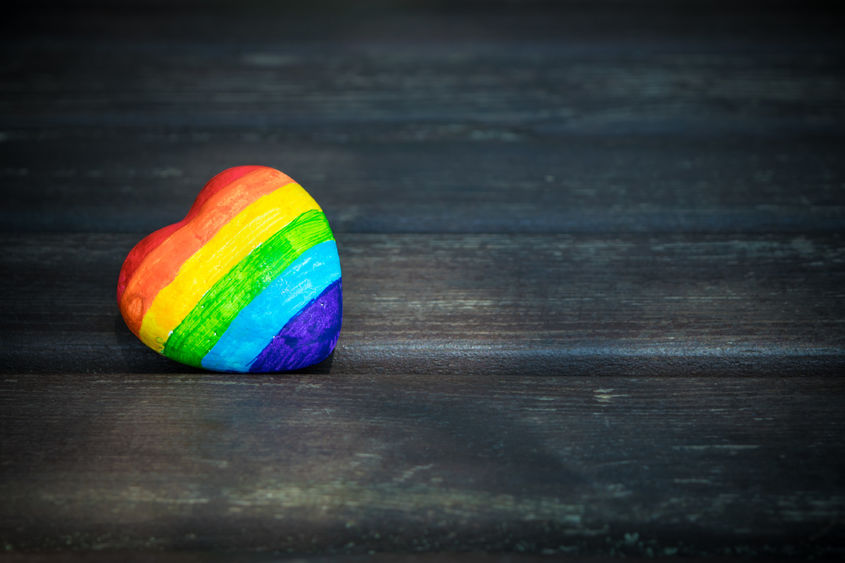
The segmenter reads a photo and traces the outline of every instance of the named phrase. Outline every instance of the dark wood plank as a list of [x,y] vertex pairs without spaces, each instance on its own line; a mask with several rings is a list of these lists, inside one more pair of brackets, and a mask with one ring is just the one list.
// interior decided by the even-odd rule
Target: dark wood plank
[[[819,42],[760,44],[738,38],[728,42],[658,38],[654,43],[622,39],[599,42],[562,36],[544,41],[465,42],[460,39],[429,44],[379,42],[360,37],[351,42],[329,38],[316,44],[291,41],[282,36],[248,43],[192,40],[190,34],[178,44],[151,44],[148,40],[115,42],[80,39],[22,40],[8,44],[15,56],[3,69],[4,84],[0,104],[4,121],[11,127],[99,126],[104,127],[233,127],[248,131],[265,130],[302,137],[323,136],[354,139],[384,132],[360,130],[378,124],[393,136],[417,139],[426,135],[513,140],[524,136],[582,133],[617,134],[726,134],[780,131],[838,133],[845,113],[841,101],[844,47]],[[430,126],[419,131],[397,128],[397,122]]]
[[[658,375],[839,374],[845,367],[844,307],[845,249],[840,235],[810,236],[770,235],[743,236],[701,235],[632,236],[500,235],[347,235],[338,237],[344,278],[344,326],[336,353],[316,370],[323,373],[529,374],[542,375]],[[115,285],[120,265],[137,238],[130,235],[5,235],[0,238],[0,298],[2,305],[0,368],[5,372],[157,373],[185,369],[146,349],[125,327],[115,304]]]
[[[229,165],[258,162],[285,170],[311,191],[325,209],[336,232],[394,232],[662,233],[666,232],[723,233],[833,233],[845,231],[845,159],[845,137],[696,138],[667,135],[602,136],[547,139],[530,137],[516,141],[449,139],[436,134],[426,140],[305,140],[275,132],[247,133],[194,128],[180,133],[146,129],[112,130],[75,128],[59,129],[46,138],[42,130],[9,132],[0,155],[0,173],[7,204],[0,209],[0,230],[16,232],[149,232],[183,217],[201,187],[212,176]],[[440,126],[408,125],[408,134]],[[379,128],[368,125],[355,130],[376,135]],[[462,135],[475,129],[458,125]]]
[[557,378],[517,376],[293,375],[285,376],[163,375],[5,375],[0,383],[3,441],[0,530],[7,549],[248,549],[332,553],[409,550],[507,550],[558,553],[636,555],[841,555],[845,545],[845,452],[842,378]]
[[[296,561],[296,563],[359,563],[365,561],[376,563],[430,563],[434,561],[446,563],[546,563],[551,557],[541,554],[460,552],[428,553],[392,553],[309,555],[292,557],[276,553],[262,553],[242,551],[232,552],[187,552],[183,551],[153,552],[114,550],[111,551],[61,552],[36,552],[0,554],[0,561],[11,563],[50,563],[58,561],[95,563],[121,561],[127,563],[146,562],[153,561],[157,563],[216,563],[220,562],[273,563]],[[612,556],[603,557],[570,557],[566,559],[586,563],[609,563],[616,560]],[[722,557],[718,560],[727,563],[733,563],[742,559]],[[685,560],[694,562],[704,558],[685,558]],[[708,561],[714,560],[708,557]]]
[[[560,8],[543,5],[503,13],[401,6],[379,16],[340,9],[337,21],[303,10],[288,13],[260,3],[242,11],[192,8],[170,12],[141,2],[130,10],[103,7],[55,15],[64,26],[40,30],[50,14],[39,17],[29,34],[8,34],[1,45],[8,56],[0,69],[0,173],[6,203],[0,211],[0,228],[7,231],[141,232],[181,218],[205,180],[227,166],[258,162],[284,169],[314,192],[341,232],[526,232],[549,233],[649,232],[840,232],[845,230],[845,104],[845,46],[838,26],[823,14],[791,4],[739,9],[720,4],[614,3],[610,9],[582,4]],[[226,41],[214,35],[225,26]]]
[[818,42],[820,34],[835,43],[837,27],[835,6],[816,0],[748,0],[740,4],[726,0],[686,0],[681,4],[667,0],[598,0],[594,2],[528,0],[515,4],[510,0],[457,0],[447,3],[433,3],[417,0],[371,0],[352,5],[341,0],[326,0],[316,4],[307,0],[242,0],[236,3],[229,0],[126,0],[118,4],[96,0],[40,0],[12,7],[2,22],[8,37],[35,36],[104,38],[109,40],[146,38],[159,42],[177,42],[187,36],[218,41],[258,42],[278,40],[281,34],[294,40],[356,39],[369,38],[397,41],[439,41],[458,38],[481,40],[575,37],[591,37],[606,40],[620,37],[638,39],[646,43],[655,36],[714,40],[770,37],[797,38]]
[[[430,563],[434,562],[453,563],[546,563],[551,559],[550,554],[461,552],[419,553],[405,552],[356,554],[334,553],[330,555],[317,555],[311,554],[294,556],[278,553],[265,553],[250,551],[211,552],[207,551],[146,551],[109,550],[105,551],[77,551],[0,553],[0,561],[12,563],[50,563],[58,561],[93,563],[111,563],[118,560],[127,563],[147,562],[164,563],[216,563],[227,562],[250,563],[333,563]],[[556,560],[576,561],[580,563],[612,563],[618,559],[612,556],[558,556]],[[727,556],[714,557],[702,556],[698,557],[684,557],[685,561],[693,563],[704,560],[731,563],[748,560],[738,556],[731,557]],[[627,558],[636,561],[644,558]]]

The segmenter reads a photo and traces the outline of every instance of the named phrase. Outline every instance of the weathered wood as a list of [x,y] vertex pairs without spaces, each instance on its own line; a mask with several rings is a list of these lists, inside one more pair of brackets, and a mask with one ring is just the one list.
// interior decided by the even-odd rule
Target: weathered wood
[[[294,25],[283,9],[259,4],[256,11],[105,9],[60,12],[61,29],[38,32],[50,16],[38,15],[29,34],[5,40],[6,59],[0,70],[0,173],[6,204],[0,211],[0,228],[9,231],[141,232],[180,218],[205,180],[234,164],[261,163],[282,168],[315,192],[340,232],[840,232],[845,230],[845,104],[845,45],[838,27],[811,10],[784,13],[767,3],[764,10],[717,9],[687,2],[680,8],[658,3],[530,9],[510,13],[387,9],[383,15],[340,8],[345,25],[335,26],[322,14],[298,13]],[[226,41],[217,35],[225,21]]]
[[[677,138],[672,135],[617,137],[529,138],[511,142],[444,139],[437,135],[431,140],[392,142],[388,139],[347,141],[305,140],[275,132],[243,133],[194,128],[181,133],[144,129],[73,128],[56,130],[53,138],[43,138],[43,130],[11,131],[0,153],[0,175],[7,204],[0,209],[0,231],[149,232],[183,217],[200,188],[213,175],[229,165],[258,161],[285,170],[311,191],[325,209],[336,232],[447,232],[612,233],[709,232],[714,233],[845,232],[845,159],[845,137],[809,136],[796,144],[793,138]],[[380,129],[369,124],[354,128],[357,133],[379,135]],[[422,131],[431,126],[410,122],[408,131]]]
[[[179,45],[150,45],[148,39],[115,43],[82,38],[20,41],[14,44],[16,57],[5,66],[0,109],[7,126],[60,128],[68,126],[202,128],[222,127],[280,135],[343,141],[372,137],[417,141],[439,137],[475,140],[518,140],[524,137],[575,134],[758,134],[772,129],[787,132],[842,134],[843,46],[815,43],[796,45],[661,39],[650,45],[624,38],[600,43],[581,38],[517,43],[503,36],[498,42],[468,43],[459,38],[434,45],[397,45],[356,37],[351,42],[329,38],[315,46],[277,36],[247,44],[197,40],[188,34]],[[417,123],[426,126],[417,131],[409,126]]]
[[3,540],[11,549],[249,549],[323,553],[410,550],[509,550],[620,554],[832,555],[845,549],[845,482],[843,382],[840,378],[559,378],[516,376],[295,375],[242,377],[218,375],[6,375],[0,384],[3,449],[0,525]]
[[[311,2],[130,0],[118,3],[45,1],[7,8],[0,20],[0,432],[0,552],[0,560],[41,561],[60,559],[206,561],[213,550],[232,560],[267,561],[292,552],[319,561],[385,551],[379,560],[425,562],[404,552],[494,551],[597,557],[833,557],[845,555],[845,387],[845,240],[845,40],[836,14],[804,2],[646,1],[578,2],[332,2],[328,10]],[[346,315],[339,347],[331,359],[305,373],[273,376],[222,376],[186,369],[149,351],[126,330],[114,301],[116,276],[126,252],[143,234],[182,217],[200,186],[217,170],[240,163],[263,163],[286,170],[310,189],[327,211],[342,249]],[[452,559],[505,562],[514,555],[469,555]]]
[[[292,557],[279,554],[241,551],[222,553],[203,551],[142,552],[120,550],[122,551],[78,552],[63,551],[57,552],[41,552],[0,554],[0,561],[11,563],[51,563],[57,561],[65,562],[108,563],[119,561],[130,563],[154,561],[158,563],[186,563],[227,562],[234,561],[246,563],[274,563],[295,561],[297,563],[352,563],[365,561],[375,563],[429,563],[433,562],[492,563],[547,563],[550,557],[543,554],[462,552],[424,553],[393,553],[310,555]],[[578,562],[593,563],[610,563],[617,559],[606,555],[602,557],[577,558]],[[721,557],[719,561],[725,563],[732,563],[743,559]],[[688,558],[684,561],[697,561],[703,558]]]
[[[354,235],[338,237],[344,278],[344,325],[336,354],[316,370],[323,373],[522,374],[549,375],[711,375],[836,374],[845,368],[845,334],[842,330],[845,248],[840,235],[812,236],[767,235],[747,236],[691,235],[634,236],[493,235]],[[0,239],[1,298],[2,306],[0,364],[4,372],[123,372],[148,373],[180,371],[186,369],[146,349],[125,327],[115,304],[115,280],[124,257],[140,235],[3,235]]]
[[[180,551],[156,552],[114,550],[77,552],[67,551],[16,553],[0,554],[0,561],[12,563],[50,563],[55,562],[112,563],[116,561],[131,563],[153,561],[157,563],[210,563],[225,562],[254,563],[336,563],[360,563],[364,561],[372,563],[431,563],[435,562],[452,563],[546,563],[551,559],[548,554],[465,552],[415,553],[408,552],[392,553],[352,554],[334,553],[330,555],[316,555],[312,554],[295,556],[277,553],[265,553],[250,551],[220,552],[198,551]],[[611,556],[569,557],[565,559],[586,563],[613,563],[619,559]],[[721,563],[733,563],[748,560],[738,556],[715,558]],[[684,557],[684,562],[713,561],[714,557]]]

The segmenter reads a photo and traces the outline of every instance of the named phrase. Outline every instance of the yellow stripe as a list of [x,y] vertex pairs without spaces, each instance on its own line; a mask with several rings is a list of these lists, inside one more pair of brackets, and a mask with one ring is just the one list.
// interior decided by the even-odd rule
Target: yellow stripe
[[320,210],[319,204],[297,183],[290,183],[260,198],[248,206],[223,227],[181,266],[174,280],[157,294],[143,319],[139,335],[143,343],[161,353],[170,334],[197,304],[208,289],[243,259],[257,246],[304,212],[312,209]]

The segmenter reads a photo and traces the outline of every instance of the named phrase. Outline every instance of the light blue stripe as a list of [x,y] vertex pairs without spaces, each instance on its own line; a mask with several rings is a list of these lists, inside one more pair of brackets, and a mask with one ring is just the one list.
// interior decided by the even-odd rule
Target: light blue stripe
[[245,307],[240,312],[215,345],[201,361],[204,368],[223,371],[248,371],[249,365],[296,313],[320,295],[327,287],[341,276],[340,265],[335,241],[326,241],[309,249],[294,261]]

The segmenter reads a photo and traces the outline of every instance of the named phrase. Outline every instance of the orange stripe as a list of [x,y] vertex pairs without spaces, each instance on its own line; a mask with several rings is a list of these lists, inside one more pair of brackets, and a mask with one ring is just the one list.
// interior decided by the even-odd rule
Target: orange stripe
[[[211,189],[214,193],[209,197],[201,192],[197,199],[196,212],[191,211],[178,228],[171,233],[143,258],[127,281],[125,290],[120,300],[120,307],[127,325],[137,335],[144,317],[159,291],[173,281],[183,263],[197,251],[237,214],[257,199],[283,186],[293,182],[288,176],[272,168],[259,167],[245,175],[227,184],[217,183],[208,185],[202,190]],[[166,226],[162,231],[170,229]]]

